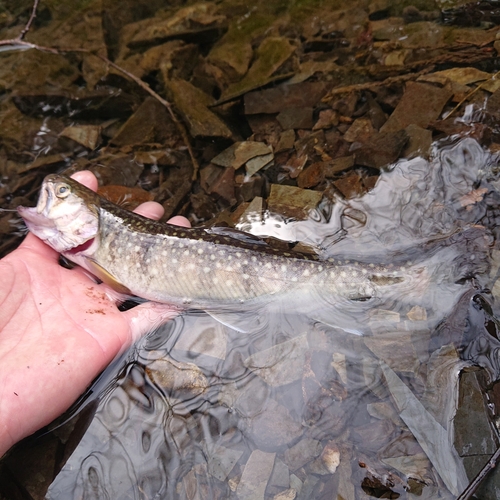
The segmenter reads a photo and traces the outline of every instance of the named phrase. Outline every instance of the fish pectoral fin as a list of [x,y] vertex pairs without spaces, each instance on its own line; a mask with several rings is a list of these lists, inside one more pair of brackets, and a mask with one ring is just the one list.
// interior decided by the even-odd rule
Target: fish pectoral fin
[[108,285],[116,291],[122,294],[133,295],[131,291],[127,287],[122,284],[111,274],[105,269],[94,261],[88,258],[86,262],[88,270],[91,272],[104,283]]
[[236,331],[243,333],[248,333],[253,332],[262,328],[260,324],[263,320],[259,316],[238,312],[216,311],[206,310],[206,313],[220,323]]

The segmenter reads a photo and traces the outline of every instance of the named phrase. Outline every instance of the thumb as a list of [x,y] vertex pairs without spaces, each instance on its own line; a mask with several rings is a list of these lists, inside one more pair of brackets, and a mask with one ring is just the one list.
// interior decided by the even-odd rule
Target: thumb
[[131,333],[131,343],[135,342],[148,332],[158,327],[179,315],[183,310],[171,305],[152,302],[147,302],[122,313],[129,324]]

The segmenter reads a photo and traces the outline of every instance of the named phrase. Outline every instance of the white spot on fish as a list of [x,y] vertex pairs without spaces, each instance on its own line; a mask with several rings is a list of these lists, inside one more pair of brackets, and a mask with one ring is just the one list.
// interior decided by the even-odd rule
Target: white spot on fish
[[292,277],[291,281],[293,282],[297,282],[297,280],[298,280],[296,276]]
[[189,256],[189,250],[185,250],[183,253],[184,256]]
[[243,263],[243,265],[248,265],[248,260],[244,260]]
[[197,254],[203,254],[204,250],[201,248],[199,248],[197,252],[199,253]]
[[287,270],[287,266],[283,265],[281,267],[281,271],[285,273]]
[[257,261],[257,257],[256,256],[252,256],[251,259],[252,262],[256,262]]
[[[303,277],[304,276],[306,277],[310,275],[310,271],[306,269],[303,273]],[[331,273],[332,278],[334,275],[334,273]]]
[[213,255],[210,255],[210,259],[213,260],[215,260],[215,255],[211,254]]
[[188,264],[187,268],[190,270],[194,270],[196,266],[195,265],[194,263],[189,263],[191,264]]
[[166,257],[168,254],[168,252],[164,250],[161,252],[161,253],[163,257]]
[[250,276],[247,274],[243,274],[243,279],[247,280]]
[[343,270],[340,274],[341,277],[344,278],[346,277],[346,272],[344,271]]
[[318,271],[321,271],[319,272],[323,271],[323,266],[319,266],[318,269]]
[[204,267],[206,268],[203,268],[204,273],[209,273],[211,269],[208,267]]
[[178,262],[178,260],[176,259],[172,259],[172,263],[175,264],[179,263]]
[[242,255],[240,252],[236,252],[236,257],[240,258]]

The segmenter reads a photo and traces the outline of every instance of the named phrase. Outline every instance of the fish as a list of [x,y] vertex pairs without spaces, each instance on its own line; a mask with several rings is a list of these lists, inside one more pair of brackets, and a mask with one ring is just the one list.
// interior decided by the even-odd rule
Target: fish
[[[18,211],[31,232],[69,260],[79,265],[119,292],[151,301],[170,304],[186,310],[193,309],[205,311],[238,331],[248,331],[250,324],[267,314],[288,312],[305,315],[312,320],[360,334],[360,328],[351,328],[353,315],[361,307],[364,315],[372,308],[409,294],[428,293],[430,276],[429,265],[406,263],[399,265],[354,261],[342,256],[322,258],[318,255],[275,249],[256,236],[225,228],[185,228],[148,219],[114,204],[71,178],[56,173],[44,178],[36,207],[18,207]],[[428,299],[439,303],[439,293]]]

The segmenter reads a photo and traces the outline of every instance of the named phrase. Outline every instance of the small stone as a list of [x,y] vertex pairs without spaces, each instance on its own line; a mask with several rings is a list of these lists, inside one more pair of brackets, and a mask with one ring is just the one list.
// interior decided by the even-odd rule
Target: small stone
[[295,471],[319,455],[322,450],[320,442],[314,439],[308,438],[304,438],[297,443],[297,444],[285,451],[285,462],[291,470]]
[[285,109],[278,114],[277,119],[281,126],[284,130],[293,129],[308,129],[312,128],[313,124],[313,111],[312,107],[304,107],[302,108],[291,108]]
[[251,454],[244,468],[242,476],[236,491],[237,497],[241,500],[263,500],[268,481],[271,475],[275,458],[275,453],[266,453],[259,450],[254,450]]

